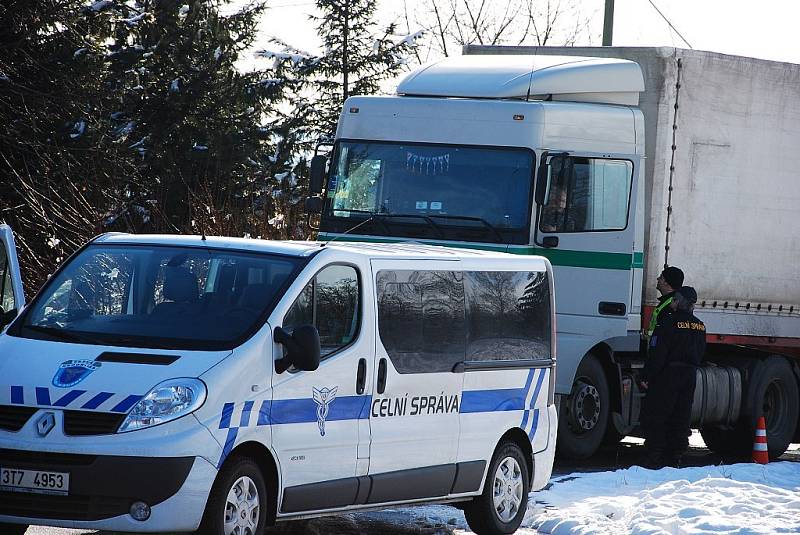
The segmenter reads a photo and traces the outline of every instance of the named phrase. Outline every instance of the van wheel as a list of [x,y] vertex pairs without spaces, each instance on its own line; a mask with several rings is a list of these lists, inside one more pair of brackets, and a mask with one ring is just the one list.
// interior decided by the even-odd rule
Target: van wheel
[[28,525],[0,523],[0,534],[5,535],[24,535],[29,526]]
[[265,481],[260,469],[254,460],[248,457],[237,457],[226,462],[216,479],[211,491],[199,532],[203,535],[260,535],[264,530],[267,514],[267,491]]
[[528,464],[522,451],[515,442],[503,442],[494,455],[488,471],[483,493],[464,506],[464,511],[466,519],[471,529],[478,535],[497,535],[513,533],[518,529],[526,512],[530,487]]
[[576,372],[571,392],[562,400],[559,418],[557,447],[556,452],[561,457],[575,459],[585,459],[593,455],[603,442],[608,425],[609,415],[610,394],[604,370],[597,357],[590,353],[583,358]]

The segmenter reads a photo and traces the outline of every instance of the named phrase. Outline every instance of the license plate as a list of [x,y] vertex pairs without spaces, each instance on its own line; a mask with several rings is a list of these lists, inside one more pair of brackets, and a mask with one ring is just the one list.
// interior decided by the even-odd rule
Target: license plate
[[69,473],[53,472],[22,469],[7,467],[0,467],[0,490],[16,492],[24,492],[67,495],[69,490]]

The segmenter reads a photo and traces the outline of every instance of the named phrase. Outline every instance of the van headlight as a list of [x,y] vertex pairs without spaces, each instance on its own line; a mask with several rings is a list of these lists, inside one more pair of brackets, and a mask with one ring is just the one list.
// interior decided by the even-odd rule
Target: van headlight
[[206,398],[207,391],[204,383],[198,379],[186,378],[179,378],[162,382],[147,393],[133,408],[129,413],[118,430],[121,433],[158,425],[187,415],[201,407]]

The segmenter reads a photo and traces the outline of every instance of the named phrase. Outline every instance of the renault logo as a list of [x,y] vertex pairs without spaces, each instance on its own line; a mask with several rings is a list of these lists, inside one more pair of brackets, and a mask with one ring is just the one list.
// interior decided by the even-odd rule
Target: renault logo
[[55,414],[52,412],[46,412],[43,416],[39,418],[36,425],[39,436],[44,437],[48,435],[52,430],[55,426]]

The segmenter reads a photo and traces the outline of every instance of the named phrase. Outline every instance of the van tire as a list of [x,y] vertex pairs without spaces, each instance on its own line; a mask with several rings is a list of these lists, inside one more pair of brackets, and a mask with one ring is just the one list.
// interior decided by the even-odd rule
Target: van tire
[[0,534],[5,535],[23,535],[27,530],[29,526],[22,524],[16,524],[0,523]]
[[[515,532],[520,525],[526,513],[530,489],[529,470],[528,463],[522,450],[515,442],[504,441],[498,447],[489,466],[482,494],[465,504],[463,510],[469,527],[478,535],[503,535]],[[504,518],[503,514],[511,514],[510,518]],[[499,499],[495,502],[495,493]]]
[[610,393],[605,372],[597,356],[589,352],[582,360],[576,371],[571,393],[562,399],[559,417],[556,453],[562,458],[575,459],[585,459],[594,454],[606,438],[610,412]]
[[230,458],[222,467],[213,485],[198,533],[202,535],[224,535],[226,515],[229,519],[234,515],[240,528],[239,535],[262,535],[266,523],[268,514],[268,502],[267,487],[262,472],[254,459],[245,456]]

